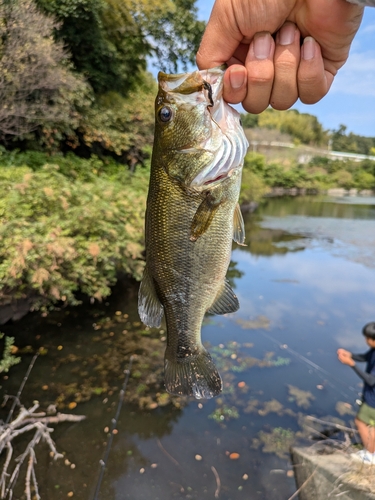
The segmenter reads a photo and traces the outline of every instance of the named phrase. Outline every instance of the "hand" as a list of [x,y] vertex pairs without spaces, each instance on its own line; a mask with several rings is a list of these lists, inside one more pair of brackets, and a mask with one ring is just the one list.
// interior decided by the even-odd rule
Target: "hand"
[[352,354],[348,351],[344,349],[340,348],[337,352],[337,355],[340,362],[349,366],[355,366],[355,363],[353,359],[352,358]]
[[[260,113],[270,105],[275,109],[284,110],[292,106],[298,98],[306,104],[316,103],[327,93],[339,68],[344,64],[348,56],[351,43],[361,23],[363,7],[340,0],[216,0],[197,55],[197,64],[200,69],[206,69],[226,63],[230,66],[225,75],[224,82],[224,99],[231,103],[241,103],[246,111],[253,113]],[[304,42],[300,48],[301,37]]]

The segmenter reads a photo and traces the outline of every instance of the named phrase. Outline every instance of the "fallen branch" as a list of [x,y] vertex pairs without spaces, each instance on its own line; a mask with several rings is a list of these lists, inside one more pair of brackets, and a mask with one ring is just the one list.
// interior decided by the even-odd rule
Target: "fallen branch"
[[213,466],[211,466],[211,469],[215,477],[216,483],[216,485],[215,498],[219,498],[220,491],[221,485],[221,483],[219,475],[215,467]]
[[[41,500],[39,493],[38,484],[35,471],[36,458],[35,447],[43,440],[49,448],[51,454],[55,460],[64,456],[57,451],[50,434],[55,430],[47,425],[65,422],[79,422],[86,418],[84,415],[73,415],[58,413],[49,417],[45,412],[37,412],[39,405],[38,401],[34,401],[33,405],[28,409],[21,405],[20,400],[21,393],[30,374],[32,368],[37,358],[36,354],[32,360],[15,398],[7,396],[5,400],[14,399],[6,421],[7,422],[0,422],[0,454],[6,449],[5,459],[1,470],[0,481],[0,500],[12,500],[15,486],[19,477],[22,465],[27,463],[25,478],[25,492],[27,500]],[[19,436],[29,432],[34,432],[32,439],[30,440],[22,454],[13,460],[14,466],[12,471],[13,441]],[[13,418],[14,413],[16,406],[20,406],[17,416]]]
[[313,477],[314,476],[316,472],[318,467],[316,467],[314,471],[312,473],[304,482],[301,486],[292,496],[288,498],[288,500],[292,500],[298,496],[298,495],[302,490],[308,483]]
[[163,446],[160,440],[161,439],[157,439],[157,444],[158,446],[161,450],[176,466],[180,467],[180,465],[178,461],[171,455],[168,452]]
[[340,430],[353,433],[358,433],[358,431],[352,428],[346,427],[339,424],[327,421],[322,420],[312,416],[310,416],[309,415],[305,417],[306,419],[311,420],[315,422],[323,424],[327,426],[333,427],[339,430]]

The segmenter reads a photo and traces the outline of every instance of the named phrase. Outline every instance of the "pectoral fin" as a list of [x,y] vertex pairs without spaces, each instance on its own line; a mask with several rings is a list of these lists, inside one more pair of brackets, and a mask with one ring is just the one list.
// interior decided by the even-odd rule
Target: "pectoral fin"
[[207,231],[220,205],[220,200],[217,199],[208,194],[201,203],[198,208],[194,216],[191,226],[191,231],[190,240],[195,241]]
[[239,309],[239,303],[237,297],[234,293],[228,281],[225,280],[215,299],[214,303],[211,306],[207,311],[208,313],[213,314],[223,314],[235,312]]
[[138,298],[138,309],[139,315],[143,323],[150,327],[160,327],[164,311],[162,305],[157,296],[152,278],[149,273],[147,266],[146,266],[141,284],[139,289]]
[[245,245],[244,243],[245,239],[245,234],[244,223],[242,215],[239,204],[237,204],[234,213],[234,221],[233,240],[240,245],[246,246]]

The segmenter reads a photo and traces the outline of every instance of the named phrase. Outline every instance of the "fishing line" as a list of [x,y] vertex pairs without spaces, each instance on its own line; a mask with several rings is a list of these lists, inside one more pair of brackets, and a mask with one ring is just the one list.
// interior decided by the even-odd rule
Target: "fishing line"
[[103,459],[99,461],[100,467],[100,471],[98,480],[93,498],[93,500],[97,500],[99,495],[100,491],[101,484],[103,479],[105,470],[108,460],[113,440],[114,435],[114,431],[116,428],[120,414],[129,378],[134,357],[131,355],[129,362],[128,368],[124,371],[125,377],[122,387],[119,394],[119,399],[115,416],[111,421],[111,427],[110,434]]
[[[338,392],[347,399],[350,400],[353,398],[348,393],[342,390],[334,384],[331,380],[335,380],[335,382],[341,385],[343,383],[332,374],[326,370],[291,348],[286,344],[280,344],[280,342],[269,334],[262,331],[260,333],[269,340],[276,344],[281,349],[283,349],[289,352],[302,362],[306,364],[316,371],[317,373],[330,387]],[[347,386],[351,391],[356,393],[357,398],[358,396],[358,390],[357,390],[351,386]],[[323,379],[323,375],[328,378]]]

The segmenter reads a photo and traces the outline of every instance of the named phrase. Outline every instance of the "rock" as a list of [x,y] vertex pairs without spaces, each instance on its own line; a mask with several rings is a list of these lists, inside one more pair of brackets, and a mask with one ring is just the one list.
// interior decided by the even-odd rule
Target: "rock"
[[[291,452],[292,460],[294,467],[297,488],[302,488],[298,495],[299,500],[322,500],[339,496],[341,500],[375,500],[375,494],[369,480],[370,471],[369,466],[353,463],[348,452],[339,451],[323,445],[321,448],[305,447],[292,447]],[[327,450],[330,454],[322,454]]]

